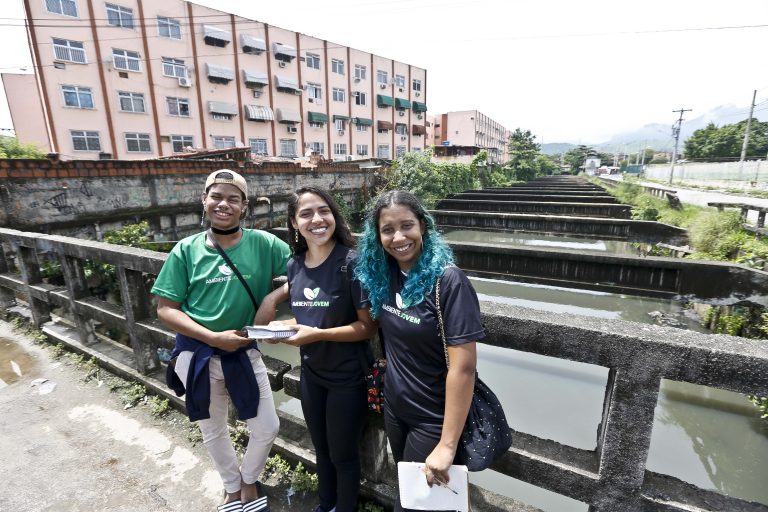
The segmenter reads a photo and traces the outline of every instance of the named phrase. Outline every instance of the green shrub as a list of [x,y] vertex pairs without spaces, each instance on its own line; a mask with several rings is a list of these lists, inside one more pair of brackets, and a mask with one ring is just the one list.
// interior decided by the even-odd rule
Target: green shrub
[[291,478],[291,485],[294,491],[299,492],[316,492],[318,488],[318,478],[316,473],[308,473],[301,462],[299,462],[294,469]]

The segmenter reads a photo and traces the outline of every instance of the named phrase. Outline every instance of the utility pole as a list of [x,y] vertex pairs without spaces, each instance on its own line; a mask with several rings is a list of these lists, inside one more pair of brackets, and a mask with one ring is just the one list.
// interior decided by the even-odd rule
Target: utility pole
[[753,98],[751,104],[749,115],[746,126],[743,144],[740,157],[739,174],[743,173],[744,162],[746,157],[746,153],[748,144],[751,125],[751,120],[753,115],[755,104],[757,89],[753,93]]
[[669,184],[672,184],[673,178],[674,168],[676,161],[677,157],[679,140],[681,125],[683,120],[683,116],[684,112],[693,111],[690,109],[679,109],[672,112],[679,112],[680,114],[677,125],[673,125],[673,135],[675,138],[675,143],[672,158],[670,171]]

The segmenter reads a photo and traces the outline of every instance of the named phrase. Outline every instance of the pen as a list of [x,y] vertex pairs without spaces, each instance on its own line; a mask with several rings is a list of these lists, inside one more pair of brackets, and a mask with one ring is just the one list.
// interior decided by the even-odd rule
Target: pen
[[433,474],[433,478],[440,486],[444,487],[449,490],[456,495],[460,494],[459,493],[448,485],[446,482],[444,482],[439,478]]

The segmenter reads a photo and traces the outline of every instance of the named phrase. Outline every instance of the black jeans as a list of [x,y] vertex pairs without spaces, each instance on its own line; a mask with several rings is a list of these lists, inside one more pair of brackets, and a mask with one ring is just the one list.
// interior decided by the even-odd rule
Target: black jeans
[[320,504],[327,512],[335,506],[337,512],[356,512],[361,475],[360,471],[359,444],[367,408],[366,388],[363,382],[356,386],[337,387],[324,384],[314,377],[307,371],[302,371],[300,384],[302,410],[316,453]]
[[[439,442],[442,434],[442,421],[438,424],[410,424],[398,418],[389,408],[385,407],[385,427],[388,440],[396,463],[401,461],[416,462],[424,462]],[[402,508],[398,497],[393,511],[398,512],[412,510]]]

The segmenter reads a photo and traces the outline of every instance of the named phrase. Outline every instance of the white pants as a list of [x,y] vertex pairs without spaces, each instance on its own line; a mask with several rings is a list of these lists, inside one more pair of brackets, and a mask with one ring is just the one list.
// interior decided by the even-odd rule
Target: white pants
[[[226,492],[234,493],[240,490],[242,481],[249,484],[256,482],[264,467],[274,440],[278,435],[279,423],[265,365],[258,350],[252,349],[247,351],[260,390],[260,397],[257,416],[246,421],[249,432],[249,442],[240,467],[228,430],[228,397],[219,356],[213,356],[209,363],[209,372],[211,391],[209,412],[211,418],[198,421],[204,443],[222,480]],[[189,350],[178,354],[174,371],[185,384],[192,354]]]

